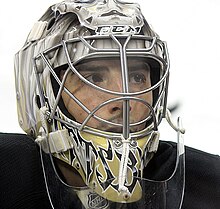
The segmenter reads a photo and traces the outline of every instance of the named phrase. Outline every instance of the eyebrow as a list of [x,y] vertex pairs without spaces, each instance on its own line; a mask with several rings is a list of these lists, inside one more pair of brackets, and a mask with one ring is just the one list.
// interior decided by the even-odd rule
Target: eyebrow
[[128,65],[128,70],[131,71],[137,71],[141,69],[144,70],[150,71],[150,66],[145,63],[137,63],[133,64],[133,62],[131,66]]
[[[99,65],[88,63],[83,63],[77,66],[76,64],[76,69],[81,72],[82,72],[91,71],[89,72],[98,71],[109,71],[109,67],[105,65]],[[134,63],[132,62],[133,63],[128,63],[128,71],[137,71],[141,69],[143,70],[147,70],[150,71],[150,66],[149,66],[144,62],[138,62]],[[120,69],[121,71],[121,66]]]
[[100,65],[102,66],[87,64],[89,65],[83,64],[76,66],[76,69],[81,72],[88,71],[101,71],[105,70],[106,71],[110,69],[106,66]]

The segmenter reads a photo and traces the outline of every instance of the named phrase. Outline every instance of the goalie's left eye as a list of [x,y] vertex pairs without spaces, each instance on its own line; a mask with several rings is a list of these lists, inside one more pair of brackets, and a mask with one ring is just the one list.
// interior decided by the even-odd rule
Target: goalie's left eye
[[140,73],[131,73],[129,76],[129,82],[135,84],[142,84],[146,82],[146,78],[144,74]]

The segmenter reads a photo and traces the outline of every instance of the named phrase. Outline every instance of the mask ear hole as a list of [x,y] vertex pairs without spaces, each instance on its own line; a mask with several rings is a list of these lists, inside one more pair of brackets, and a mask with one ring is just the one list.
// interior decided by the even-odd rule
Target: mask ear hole
[[35,100],[38,108],[40,109],[41,107],[40,96],[38,95],[37,94]]

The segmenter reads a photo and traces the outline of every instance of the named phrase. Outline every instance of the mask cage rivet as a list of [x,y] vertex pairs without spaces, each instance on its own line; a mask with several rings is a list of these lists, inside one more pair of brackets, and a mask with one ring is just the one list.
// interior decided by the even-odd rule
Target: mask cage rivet
[[16,95],[17,100],[20,100],[20,94],[17,90]]
[[76,162],[75,165],[77,169],[80,169],[80,165],[79,162]]
[[123,196],[123,199],[127,201],[129,199],[130,199],[131,194],[130,196],[130,194],[126,192]]
[[130,146],[134,148],[137,147],[137,141],[133,140],[130,142]]
[[24,125],[23,124],[23,120],[21,118],[19,121],[20,126]]
[[122,141],[118,139],[116,139],[115,141],[114,139],[114,144],[116,148],[120,148],[122,145]]

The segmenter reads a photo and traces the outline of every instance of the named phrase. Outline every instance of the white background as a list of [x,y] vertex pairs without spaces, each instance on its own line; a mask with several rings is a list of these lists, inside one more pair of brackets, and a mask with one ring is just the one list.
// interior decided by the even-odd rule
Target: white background
[[[152,25],[154,30],[160,35],[161,39],[167,41],[171,64],[171,73],[169,95],[169,105],[180,104],[179,108],[174,115],[175,120],[180,114],[186,129],[185,140],[185,144],[214,154],[220,154],[219,138],[220,122],[220,83],[220,28],[220,0],[156,0],[152,1],[148,0],[138,0],[142,6],[142,10],[148,22]],[[33,24],[37,21],[50,5],[58,2],[53,0],[21,0],[17,1],[2,1],[0,9],[0,59],[1,63],[0,76],[0,132],[22,132],[18,124],[17,119],[14,78],[14,67],[13,61],[14,55],[22,46]],[[173,131],[166,126],[162,124],[162,139],[167,140],[173,140],[169,133]]]

